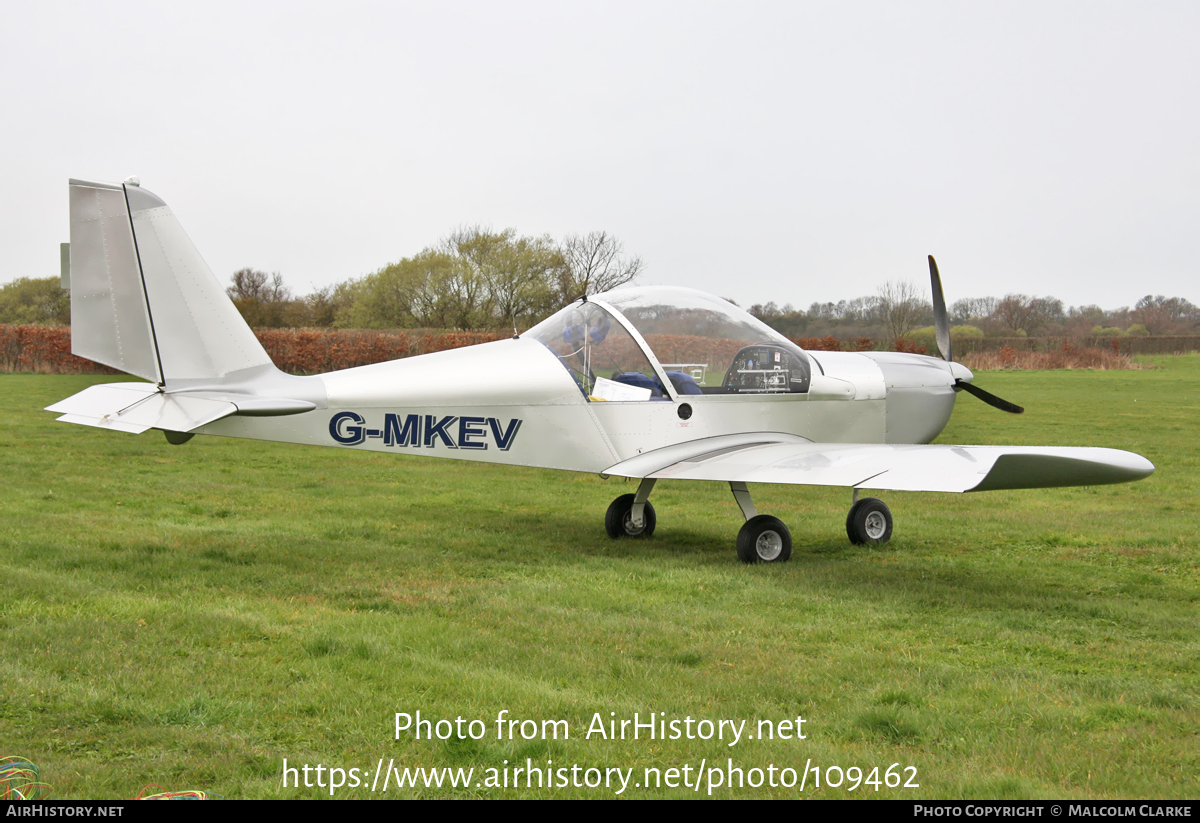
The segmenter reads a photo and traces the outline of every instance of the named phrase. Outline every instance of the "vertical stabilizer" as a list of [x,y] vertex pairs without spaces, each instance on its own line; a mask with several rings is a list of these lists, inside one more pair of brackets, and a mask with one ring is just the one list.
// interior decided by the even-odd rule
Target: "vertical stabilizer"
[[125,185],[125,191],[152,320],[156,333],[161,366],[167,382],[203,379],[219,379],[232,372],[271,364],[271,360],[222,287],[184,231],[169,207],[155,195],[139,186]]
[[72,353],[155,382],[162,382],[156,347],[136,253],[123,186],[70,180],[70,199]]
[[71,180],[71,265],[73,353],[162,384],[220,379],[234,372],[270,365],[270,359],[168,207],[161,199],[136,184],[117,185]]

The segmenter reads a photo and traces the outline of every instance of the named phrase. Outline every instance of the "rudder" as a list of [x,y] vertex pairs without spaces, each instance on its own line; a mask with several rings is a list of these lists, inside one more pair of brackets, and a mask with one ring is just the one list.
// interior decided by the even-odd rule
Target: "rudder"
[[243,370],[268,365],[272,362],[166,204],[154,194],[134,184],[117,185],[71,180],[71,265],[73,353],[165,385],[217,380]]
[[124,191],[120,185],[94,183],[71,179],[70,184],[70,285],[73,354],[158,383],[162,383],[162,377]]

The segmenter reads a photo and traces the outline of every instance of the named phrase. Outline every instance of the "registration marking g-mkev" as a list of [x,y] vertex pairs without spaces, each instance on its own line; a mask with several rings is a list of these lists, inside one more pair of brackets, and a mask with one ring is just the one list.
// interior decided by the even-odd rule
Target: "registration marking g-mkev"
[[352,411],[343,411],[333,415],[329,423],[329,434],[340,445],[359,445],[370,439],[381,439],[384,446],[391,447],[433,448],[439,445],[452,449],[488,450],[490,444],[501,451],[508,451],[513,445],[523,421],[512,417],[504,425],[499,418],[492,417],[421,414],[384,413],[382,428],[368,428],[366,417]]

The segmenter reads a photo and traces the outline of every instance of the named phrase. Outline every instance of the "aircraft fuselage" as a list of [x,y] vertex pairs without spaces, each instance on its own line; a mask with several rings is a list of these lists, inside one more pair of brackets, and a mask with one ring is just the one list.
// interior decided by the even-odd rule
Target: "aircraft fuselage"
[[512,339],[302,378],[276,374],[276,379],[293,386],[285,394],[316,402],[317,410],[285,417],[261,418],[235,415],[204,426],[196,433],[594,472],[649,451],[696,439],[747,432],[776,432],[824,443],[928,443],[941,431],[954,408],[954,377],[971,377],[966,368],[929,357],[908,354],[823,352],[808,353],[814,368],[808,393],[684,395],[650,401],[622,402],[589,400],[545,345],[533,340]]

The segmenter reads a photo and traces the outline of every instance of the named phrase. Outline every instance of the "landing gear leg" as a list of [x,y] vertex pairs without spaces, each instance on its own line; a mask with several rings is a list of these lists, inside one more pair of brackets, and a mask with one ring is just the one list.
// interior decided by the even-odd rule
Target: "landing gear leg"
[[609,507],[605,516],[606,531],[611,538],[630,537],[648,537],[653,534],[656,524],[655,508],[647,501],[656,481],[652,478],[643,478],[636,494],[626,494],[615,499]]
[[742,512],[745,519],[749,520],[757,515],[756,508],[747,486],[744,482],[736,481],[731,481],[729,485],[732,493]]
[[789,559],[791,551],[791,538],[789,530],[780,520],[772,516],[758,514],[747,486],[742,482],[730,482],[731,491],[746,520],[739,532],[736,545],[739,559],[745,563],[770,562],[784,562]]

